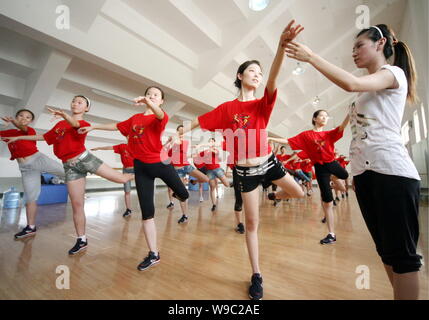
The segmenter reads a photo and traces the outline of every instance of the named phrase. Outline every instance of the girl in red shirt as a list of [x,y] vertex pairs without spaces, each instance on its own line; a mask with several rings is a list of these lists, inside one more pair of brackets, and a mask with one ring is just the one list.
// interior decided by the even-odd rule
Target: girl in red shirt
[[[22,181],[24,189],[24,194],[26,201],[26,208],[27,226],[14,236],[17,240],[18,239],[36,234],[36,229],[37,201],[41,191],[41,173],[50,173],[64,179],[64,170],[60,163],[56,162],[37,150],[36,141],[26,140],[18,140],[15,142],[8,143],[8,147],[11,154],[10,160],[17,160],[22,177]],[[36,135],[36,131],[28,125],[34,120],[34,113],[27,109],[21,109],[16,114],[16,118],[6,117],[1,118],[8,124],[12,124],[18,129],[12,129],[0,131],[0,136],[4,142],[9,142],[8,137],[15,137],[27,135],[32,136]]]
[[[286,139],[269,138],[270,140],[275,141],[289,145],[293,150],[304,150],[313,163],[316,171],[317,179],[321,194],[323,208],[325,216],[322,222],[327,221],[329,234],[319,242],[322,244],[330,244],[336,242],[336,236],[334,232],[333,199],[330,183],[330,176],[334,175],[340,179],[346,179],[348,175],[347,171],[343,169],[335,159],[334,148],[334,143],[343,136],[343,132],[349,121],[348,114],[341,125],[334,129],[329,131],[322,131],[328,122],[328,113],[324,110],[318,110],[313,114],[312,121],[314,129],[303,132],[292,138]],[[344,188],[340,183],[336,183],[338,188]]]
[[303,29],[300,25],[294,28],[292,20],[282,33],[263,96],[260,100],[255,97],[255,91],[260,86],[262,79],[262,72],[259,62],[255,60],[244,62],[237,71],[235,85],[240,90],[239,97],[235,100],[224,103],[213,110],[199,117],[191,123],[190,130],[199,126],[203,129],[211,131],[220,131],[226,140],[227,150],[233,152],[236,157],[236,168],[239,178],[245,213],[246,241],[253,273],[249,290],[250,299],[260,300],[263,296],[262,279],[259,266],[259,249],[257,232],[259,223],[259,203],[258,188],[259,184],[265,181],[272,181],[283,189],[275,194],[278,198],[289,197],[303,197],[302,190],[291,177],[287,175],[283,167],[268,147],[266,128],[275,103],[277,93],[276,82],[284,56],[284,47],[298,35]]
[[118,183],[125,183],[135,177],[130,174],[124,174],[120,173],[108,166],[99,159],[87,151],[84,144],[86,136],[78,134],[78,129],[84,126],[88,126],[90,124],[82,119],[84,115],[90,108],[90,101],[86,96],[79,95],[74,97],[71,103],[71,116],[64,111],[47,108],[55,117],[64,119],[56,124],[52,129],[43,135],[23,136],[11,138],[17,140],[27,140],[40,141],[44,140],[49,144],[53,144],[54,152],[57,157],[62,160],[66,177],[66,181],[73,210],[73,218],[77,235],[77,240],[75,245],[69,250],[69,254],[73,255],[87,248],[88,243],[85,233],[85,227],[86,221],[84,207],[84,201],[86,178],[88,172],[96,174],[111,181]]
[[[123,167],[123,173],[134,174],[134,160],[127,149],[127,144],[123,143],[118,145],[101,147],[92,148],[91,151],[106,150],[113,150],[113,152],[119,154],[121,158],[121,160]],[[124,198],[126,209],[123,214],[123,218],[130,217],[132,213],[131,206],[131,181],[124,184]]]
[[[195,149],[192,155],[194,165],[199,171],[205,175],[207,174],[207,169],[205,168],[204,157],[204,153],[202,152],[195,152]],[[200,200],[198,201],[202,202],[204,201],[203,194],[203,184],[201,183],[199,183],[199,190]]]
[[[176,130],[179,137],[176,141],[171,135],[167,142],[164,146],[163,146],[167,152],[170,159],[171,163],[181,179],[184,185],[186,185],[185,179],[187,175],[193,176],[198,179],[198,182],[203,183],[209,181],[208,177],[189,163],[188,158],[188,152],[189,142],[188,140],[184,140],[182,136],[183,132],[183,125],[179,125]],[[182,216],[177,223],[185,223],[188,219],[188,201],[180,202],[182,212]],[[172,208],[174,205],[172,197],[173,192],[171,188],[168,188],[168,192],[170,203],[166,208]],[[197,183],[197,181],[193,180],[193,183]]]
[[142,214],[145,238],[150,251],[143,261],[138,265],[137,269],[141,271],[146,269],[160,262],[160,257],[157,245],[157,236],[154,218],[155,212],[154,200],[155,182],[155,178],[160,178],[169,187],[174,191],[173,196],[183,202],[189,198],[189,194],[174,168],[162,155],[163,147],[161,141],[161,136],[165,128],[168,121],[168,115],[161,107],[164,101],[164,93],[159,87],[151,86],[146,89],[144,96],[137,97],[134,100],[136,106],[145,106],[145,112],[136,114],[127,120],[121,122],[87,127],[80,130],[80,133],[85,134],[95,129],[112,131],[119,130],[124,136],[128,136],[128,150],[134,159],[135,182]]

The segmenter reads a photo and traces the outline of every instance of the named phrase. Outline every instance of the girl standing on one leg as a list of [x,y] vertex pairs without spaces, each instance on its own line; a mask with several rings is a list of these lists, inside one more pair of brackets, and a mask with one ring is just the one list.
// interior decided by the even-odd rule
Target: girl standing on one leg
[[[419,289],[418,272],[421,266],[421,256],[416,253],[419,231],[418,213],[419,209],[420,177],[403,143],[401,135],[401,122],[407,100],[411,103],[416,102],[416,76],[413,57],[410,50],[406,44],[397,40],[392,30],[384,24],[379,24],[359,32],[354,42],[353,57],[356,67],[367,69],[368,75],[358,77],[328,62],[300,43],[290,43],[287,52],[290,57],[309,63],[336,85],[350,92],[360,92],[350,109],[352,133],[353,137],[350,148],[351,169],[357,198],[364,218],[385,268],[393,289],[394,299],[418,299]],[[388,64],[387,59],[394,55],[393,65]]]
[[[123,163],[123,173],[134,174],[134,160],[129,153],[127,149],[127,144],[121,144],[112,146],[98,147],[91,149],[91,151],[104,150],[113,150],[115,153],[120,154],[122,165]],[[130,217],[132,212],[131,207],[131,181],[124,184],[124,197],[126,208],[125,212],[123,214],[123,218]]]
[[262,79],[262,72],[259,62],[255,60],[248,61],[242,64],[237,71],[235,84],[240,91],[237,99],[222,104],[213,110],[201,116],[192,122],[190,130],[199,126],[203,129],[212,131],[221,130],[227,144],[227,152],[231,148],[238,158],[235,163],[240,185],[240,189],[243,199],[245,216],[246,240],[252,271],[251,283],[249,289],[249,295],[251,299],[260,300],[263,296],[262,278],[259,263],[259,246],[257,233],[259,224],[259,198],[258,186],[264,181],[272,181],[283,190],[277,193],[279,197],[303,197],[302,191],[292,178],[286,173],[283,167],[268,147],[266,128],[277,97],[277,79],[284,56],[284,48],[286,44],[297,36],[304,29],[299,25],[294,28],[292,20],[281,35],[276,54],[273,61],[263,97],[259,100],[255,96],[255,91],[260,86]]
[[86,178],[87,172],[96,174],[104,178],[117,183],[125,183],[135,177],[131,174],[124,174],[120,173],[108,166],[92,154],[87,151],[84,144],[86,138],[86,134],[78,134],[78,128],[91,125],[83,119],[84,114],[90,110],[90,101],[86,96],[78,95],[73,98],[71,105],[72,116],[71,116],[64,111],[47,108],[55,117],[64,119],[56,124],[52,129],[43,135],[36,135],[15,137],[13,142],[17,140],[27,140],[40,141],[45,140],[48,144],[53,145],[54,153],[63,163],[65,173],[65,177],[73,211],[73,219],[77,235],[77,239],[75,245],[69,250],[68,254],[73,255],[87,248],[88,242],[85,234],[86,226],[86,220],[84,208],[84,202]]
[[168,121],[168,115],[162,110],[161,106],[164,101],[164,93],[160,88],[152,86],[146,89],[144,96],[134,99],[136,106],[146,106],[145,111],[136,115],[125,121],[117,123],[98,125],[81,129],[80,132],[85,133],[95,129],[112,131],[119,130],[124,136],[128,136],[128,150],[134,159],[134,165],[136,186],[143,219],[143,226],[146,242],[149,248],[149,253],[138,266],[138,270],[144,270],[152,266],[160,261],[160,256],[157,245],[157,239],[156,228],[154,218],[155,212],[154,199],[155,183],[155,178],[160,178],[167,186],[173,190],[173,196],[183,202],[188,199],[189,194],[174,168],[171,164],[166,164],[166,159],[162,159],[162,149],[161,136]]
[[[346,117],[341,125],[334,129],[329,131],[322,131],[326,125],[328,120],[328,113],[323,110],[318,110],[313,114],[312,121],[314,129],[303,132],[293,138],[285,139],[268,138],[271,140],[287,144],[294,150],[303,150],[308,156],[314,164],[318,183],[321,195],[322,205],[327,223],[328,227],[328,235],[320,241],[320,244],[331,244],[336,242],[336,237],[334,229],[333,198],[330,183],[331,174],[336,176],[341,179],[347,178],[348,174],[335,160],[334,149],[334,143],[342,137],[344,129],[347,125],[349,120],[349,116]],[[341,188],[340,184],[337,188]]]
[[[36,226],[37,204],[37,200],[41,191],[41,173],[46,172],[64,178],[65,175],[63,167],[56,161],[39,152],[36,145],[36,141],[21,140],[7,144],[11,155],[10,160],[17,160],[22,177],[22,182],[24,189],[24,195],[26,202],[26,209],[27,225],[21,231],[14,235],[15,239],[23,238],[35,235],[37,230]],[[12,129],[0,131],[0,137],[6,142],[10,141],[6,137],[14,137],[27,135],[32,136],[36,135],[36,131],[28,125],[34,120],[34,113],[27,109],[21,109],[16,114],[15,119],[11,117],[3,117],[2,119],[8,124],[12,123],[17,129]]]

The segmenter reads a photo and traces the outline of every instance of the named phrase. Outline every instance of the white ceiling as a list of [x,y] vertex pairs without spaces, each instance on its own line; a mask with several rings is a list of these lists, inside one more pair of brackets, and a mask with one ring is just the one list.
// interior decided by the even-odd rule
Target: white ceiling
[[[263,12],[252,12],[248,7],[248,0],[69,0],[65,1],[55,0],[2,0],[0,7],[0,106],[15,108],[22,105],[31,105],[39,116],[35,127],[44,130],[51,126],[46,119],[46,104],[68,109],[72,95],[83,93],[94,101],[88,120],[100,123],[123,120],[136,112],[135,107],[111,98],[98,95],[91,90],[96,89],[126,99],[141,95],[148,84],[159,84],[167,93],[166,111],[171,117],[170,130],[183,120],[190,120],[228,100],[232,100],[237,93],[233,85],[238,65],[248,59],[260,60],[267,76],[275,52],[280,32],[293,17],[306,28],[298,39],[330,61],[352,72],[356,72],[351,56],[353,37],[358,31],[355,25],[357,5],[364,4],[370,8],[371,24],[385,23],[400,31],[407,0],[273,0]],[[353,96],[334,86],[307,65],[305,74],[296,76],[291,73],[297,62],[286,59],[279,77],[279,97],[268,127],[273,135],[292,136],[309,127],[312,113],[319,108],[327,109],[333,118],[332,126],[341,123],[347,105]],[[58,15],[54,11],[61,3],[70,7],[71,30],[59,30],[54,26]],[[102,133],[91,133],[93,139],[118,140],[120,136]],[[320,106],[316,108],[310,103],[317,94],[321,99]]]

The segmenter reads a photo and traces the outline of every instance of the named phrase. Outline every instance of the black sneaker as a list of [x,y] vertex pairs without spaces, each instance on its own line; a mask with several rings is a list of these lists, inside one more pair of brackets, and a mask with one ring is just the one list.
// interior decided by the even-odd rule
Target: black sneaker
[[276,197],[275,193],[269,193],[267,196],[269,200],[274,200],[272,201],[276,200]]
[[337,196],[335,200],[338,201],[340,201],[340,198]]
[[170,202],[168,206],[165,208],[169,209],[174,207],[174,203],[172,202]]
[[345,193],[346,197],[350,196],[349,195],[348,192]]
[[211,211],[215,211],[216,209],[216,205],[213,205],[211,209]]
[[178,221],[179,225],[181,223],[187,222],[188,218],[187,216],[183,215],[182,216]]
[[333,200],[333,206],[336,206],[337,205],[336,200]]
[[249,288],[249,297],[253,300],[261,300],[263,296],[263,289],[262,284],[263,280],[260,274],[256,273],[254,275],[253,273],[251,280],[251,284]]
[[30,226],[27,225],[22,231],[14,235],[15,239],[19,239],[31,236],[34,236],[36,233],[37,229],[35,226],[34,229],[31,229]]
[[341,195],[341,198],[345,199],[343,198],[345,198],[345,194],[343,192]]
[[326,217],[324,217],[321,221],[322,223],[326,223]]
[[235,231],[241,234],[244,234],[245,233],[245,229],[243,224],[241,223],[239,223],[236,228]]
[[329,233],[324,239],[320,240],[320,244],[331,244],[336,242],[336,236],[333,236]]
[[68,251],[69,255],[73,255],[76,254],[81,251],[87,248],[88,244],[88,241],[84,242],[81,238],[78,238],[76,242],[76,243],[73,248]]
[[125,218],[131,216],[132,211],[130,209],[126,209],[126,210],[123,214],[122,216]]
[[179,196],[174,193],[173,192],[172,196],[177,199],[181,202],[185,202],[186,200],[187,199],[183,199],[179,197]]
[[154,252],[150,251],[147,257],[138,265],[137,269],[141,271],[145,270],[154,265],[155,264],[159,263],[160,259],[160,255],[156,256]]

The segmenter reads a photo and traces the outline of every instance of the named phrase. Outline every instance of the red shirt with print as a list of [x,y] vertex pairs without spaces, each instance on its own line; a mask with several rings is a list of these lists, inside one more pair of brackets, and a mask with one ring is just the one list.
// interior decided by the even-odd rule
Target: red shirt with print
[[156,118],[155,114],[145,115],[141,113],[137,114],[126,120],[117,124],[117,128],[124,136],[128,136],[128,150],[133,158],[141,161],[145,163],[158,163],[167,159],[161,159],[161,150],[163,149],[161,141],[161,136],[165,128],[168,121],[168,115],[164,111],[164,116],[161,120]]
[[113,150],[115,153],[120,154],[121,160],[122,163],[124,168],[127,168],[134,167],[134,160],[127,149],[127,144],[121,144],[113,146]]
[[172,165],[176,167],[182,167],[190,165],[187,156],[189,144],[189,141],[185,140],[182,140],[180,144],[174,143],[168,152],[168,156],[171,160]]
[[[87,134],[79,134],[78,131],[79,128],[75,128],[70,125],[66,120],[62,120],[56,124],[53,128],[44,134],[43,136],[45,140],[49,145],[53,145],[53,149],[54,153],[62,162],[66,162],[66,161],[75,157],[86,151],[85,145],[85,141]],[[90,126],[90,124],[84,120],[79,120],[80,128]]]
[[311,172],[312,170],[313,165],[311,161],[305,161],[305,160],[301,162],[301,168],[303,172]]
[[332,130],[318,132],[311,130],[305,131],[292,138],[288,139],[288,143],[293,150],[301,150],[305,151],[313,163],[318,163],[322,164],[331,162],[335,160],[334,143],[340,139],[343,135],[343,131],[338,127]]
[[219,158],[218,153],[214,152],[209,149],[205,151],[205,162],[207,170],[214,170],[220,167],[219,161],[220,162]]
[[270,98],[267,89],[265,89],[264,95],[261,99],[257,99],[250,101],[242,102],[237,99],[222,104],[213,110],[197,118],[202,129],[212,131],[221,130],[227,145],[225,150],[235,155],[236,161],[244,159],[266,156],[271,152],[271,148],[268,143],[266,130],[277,96],[277,89]]
[[[13,160],[19,158],[27,157],[32,155],[38,152],[36,141],[24,140],[19,140],[8,144],[8,147],[11,154],[10,160]],[[27,136],[36,135],[36,131],[31,127],[27,127],[27,131],[22,131],[18,129],[12,129],[8,130],[0,131],[0,137],[8,137]],[[7,142],[7,140],[4,141]]]

